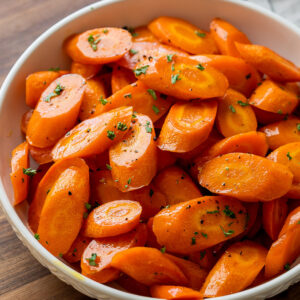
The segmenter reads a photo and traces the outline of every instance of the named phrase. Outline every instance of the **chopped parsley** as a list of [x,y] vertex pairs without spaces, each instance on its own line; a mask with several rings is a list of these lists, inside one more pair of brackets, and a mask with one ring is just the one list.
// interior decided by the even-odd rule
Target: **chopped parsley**
[[49,68],[48,71],[51,71],[56,72],[60,71],[60,68],[58,67],[51,67],[53,68]]
[[196,243],[196,239],[197,238],[193,237],[191,239],[191,245],[195,245]]
[[233,211],[230,210],[228,205],[226,205],[224,210],[223,211],[225,215],[231,218],[236,218],[236,217]]
[[286,270],[290,270],[290,264],[288,263],[287,262],[284,266],[285,271]]
[[115,138],[115,134],[114,131],[112,131],[108,130],[107,133],[107,137],[112,140]]
[[277,112],[278,114],[282,114],[282,110],[280,108]]
[[159,108],[157,106],[153,105],[152,108],[155,114],[159,114],[160,112]]
[[175,71],[175,64],[173,63],[172,62],[171,69],[172,72]]
[[234,234],[234,231],[232,230],[228,230],[227,233],[221,225],[220,226],[220,227],[225,237],[229,237],[230,235]]
[[96,253],[92,253],[90,258],[87,258],[87,262],[88,261],[90,266],[97,266],[96,259],[97,259],[97,255]]
[[213,211],[208,211],[205,213],[210,214],[216,214],[221,212],[219,210],[215,210]]
[[23,168],[23,174],[27,175],[31,177],[32,177],[37,174],[37,171],[35,169],[27,168],[28,169]]
[[[96,41],[94,37],[91,33],[87,39],[90,45],[90,47],[94,50],[92,51],[97,51],[98,48],[97,45],[101,40],[100,38],[97,38]],[[99,37],[99,35],[94,36],[97,37]]]
[[129,50],[130,54],[134,55],[138,53],[138,51],[134,49],[131,49]]
[[110,31],[107,29],[103,29],[103,33],[106,34]]
[[286,156],[288,157],[288,160],[292,160],[292,158],[289,152],[288,152]]
[[234,105],[229,105],[229,109],[230,109],[232,113],[236,113],[236,111],[234,107],[232,106]]
[[298,131],[300,131],[300,122],[299,124],[298,122],[296,126]]
[[144,65],[146,66],[143,66],[134,70],[134,72],[136,76],[140,76],[142,74],[146,74],[147,70],[149,67],[149,65]]
[[61,257],[62,259],[63,255],[62,253],[61,253],[59,253],[59,257]]
[[152,133],[152,128],[148,125],[150,125],[150,122],[148,121],[147,120],[145,128],[147,133]]
[[241,101],[240,99],[238,102],[237,100],[237,104],[238,104],[243,107],[244,106],[248,106],[249,104],[249,103]]
[[167,56],[167,60],[168,62],[172,62],[174,54],[168,54]]
[[197,65],[197,69],[201,70],[201,71],[205,70],[205,67],[201,64],[200,63]]
[[200,251],[200,260],[202,260],[206,254],[206,251],[204,250],[202,251]]
[[130,177],[127,182],[129,184],[130,184],[132,179]]
[[85,208],[88,210],[90,210],[92,206],[92,205],[86,202],[85,204]]
[[126,125],[127,124],[121,123],[123,122],[118,122],[117,127],[118,130],[123,131],[127,130],[128,129]]
[[106,168],[109,170],[112,170],[112,167],[108,164],[106,164]]
[[154,100],[157,100],[157,96],[155,91],[152,89],[147,89],[147,92],[151,95]]
[[40,238],[39,234],[35,233],[34,236],[36,240],[40,240]]
[[106,105],[108,102],[106,99],[105,100],[101,94],[99,101],[100,101],[102,105]]
[[164,246],[159,250],[163,253],[167,252],[166,251],[166,247]]
[[173,74],[175,75],[171,75],[171,83],[173,84],[177,83],[175,82],[181,80],[179,77],[179,74]]
[[138,33],[136,33],[134,28],[132,27],[124,26],[123,29],[128,30],[126,31],[130,31],[129,32],[132,36],[133,37],[137,37],[138,35]]
[[208,238],[208,235],[205,233],[201,232],[201,234],[204,238]]
[[128,94],[124,94],[124,98],[132,98],[132,97],[131,93],[126,93]]
[[46,102],[50,102],[50,101],[52,98],[60,95],[64,89],[64,87],[59,84],[57,84],[56,88],[53,90],[55,91],[47,95],[46,99],[45,97],[44,100]]
[[207,34],[203,32],[199,32],[197,29],[195,32],[196,35],[202,38],[204,38],[206,35]]

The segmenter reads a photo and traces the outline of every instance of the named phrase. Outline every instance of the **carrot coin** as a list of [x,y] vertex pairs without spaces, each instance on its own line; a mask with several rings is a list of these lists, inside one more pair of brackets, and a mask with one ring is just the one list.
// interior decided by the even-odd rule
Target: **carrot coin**
[[132,71],[124,68],[120,66],[116,65],[113,68],[111,80],[111,84],[112,92],[113,94],[124,87],[136,81],[136,79]]
[[70,72],[73,73],[81,75],[83,77],[88,80],[95,76],[101,69],[102,67],[102,65],[95,65],[83,64],[76,62],[72,62]]
[[197,300],[202,299],[202,294],[199,292],[190,288],[185,287],[181,286],[160,285],[159,285],[153,285],[150,289],[151,295],[152,297],[170,300],[184,299],[193,300]]

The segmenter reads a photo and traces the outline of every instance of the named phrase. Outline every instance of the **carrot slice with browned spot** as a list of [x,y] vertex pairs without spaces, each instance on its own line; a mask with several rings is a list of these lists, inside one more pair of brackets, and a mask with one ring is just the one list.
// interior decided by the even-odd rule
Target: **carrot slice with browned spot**
[[172,300],[182,299],[182,300],[186,299],[191,300],[198,300],[202,299],[202,294],[199,292],[190,288],[185,287],[181,286],[163,285],[153,285],[150,289],[151,295],[152,297],[157,298]]
[[84,64],[77,62],[72,62],[70,72],[73,73],[78,74],[85,78],[86,79],[90,79],[96,75],[98,73],[99,73],[102,68],[102,65],[94,65]]

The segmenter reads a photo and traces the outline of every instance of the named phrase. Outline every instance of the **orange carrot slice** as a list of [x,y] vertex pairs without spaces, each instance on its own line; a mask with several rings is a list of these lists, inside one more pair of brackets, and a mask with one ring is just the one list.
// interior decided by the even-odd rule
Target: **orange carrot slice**
[[151,295],[152,297],[170,300],[184,299],[193,300],[197,300],[202,299],[202,297],[201,293],[192,289],[185,287],[181,286],[161,285],[153,285],[150,289]]
[[70,72],[73,73],[81,75],[83,77],[88,80],[95,76],[102,68],[102,65],[94,65],[84,64],[77,62],[72,62],[71,64],[71,68]]
[[127,291],[133,294],[141,295],[142,296],[150,296],[150,294],[149,287],[146,286],[140,283],[127,275],[123,274],[122,274],[118,280],[115,282]]
[[258,122],[259,123],[264,125],[280,121],[285,119],[288,118],[288,115],[285,115],[280,113],[281,111],[274,113],[263,110],[260,109],[254,106],[252,106],[254,112],[257,120]]
[[20,128],[22,133],[25,135],[26,135],[28,124],[33,112],[33,110],[28,110],[30,111],[25,112],[22,117],[21,122]]
[[31,157],[38,163],[42,165],[47,163],[52,162],[52,157],[51,152],[53,147],[41,148],[36,147],[29,145],[29,152]]
[[141,26],[134,29],[134,34],[132,37],[133,41],[136,42],[142,42],[146,41],[151,42],[159,42],[149,29],[145,26]]
[[136,81],[135,77],[132,71],[129,70],[117,65],[116,64],[113,68],[111,80],[111,84],[112,92],[113,94],[120,90],[124,87]]
[[216,254],[215,252],[212,246],[212,248],[208,248],[201,251],[194,252],[188,255],[189,259],[189,260],[197,264],[202,268],[209,271],[215,264],[217,260]]
[[293,230],[293,229],[298,227],[300,220],[300,207],[297,207],[290,212],[285,220],[284,224],[279,234],[279,238],[280,237],[285,234],[289,231]]
[[293,183],[291,187],[286,196],[290,199],[292,199],[299,200],[300,198],[300,183]]
[[99,283],[107,283],[116,280],[120,276],[120,272],[117,270],[113,268],[106,268],[96,273],[90,274],[88,274],[83,271],[82,270],[82,275],[83,275]]
[[177,160],[175,156],[170,152],[166,151],[163,151],[158,148],[157,151],[157,170],[158,172],[162,170],[167,167],[171,166],[171,165],[175,164],[176,160]]

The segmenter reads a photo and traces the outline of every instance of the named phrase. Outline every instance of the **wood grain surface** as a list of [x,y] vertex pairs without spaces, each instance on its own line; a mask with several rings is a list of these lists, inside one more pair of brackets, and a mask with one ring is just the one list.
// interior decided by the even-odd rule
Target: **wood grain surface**
[[[28,251],[17,238],[0,209],[0,299],[3,300],[46,300],[55,299],[64,300],[90,299],[60,281],[34,259]],[[20,55],[32,42],[36,38],[44,31],[59,20],[78,9],[93,2],[88,0],[0,0],[0,85],[16,60]],[[274,0],[270,1],[266,0],[253,0],[253,2],[260,3],[266,7],[277,11],[287,18],[291,16],[292,21],[300,25],[300,0]],[[295,300],[300,299],[300,284],[297,284],[285,292],[271,299],[273,300]]]

